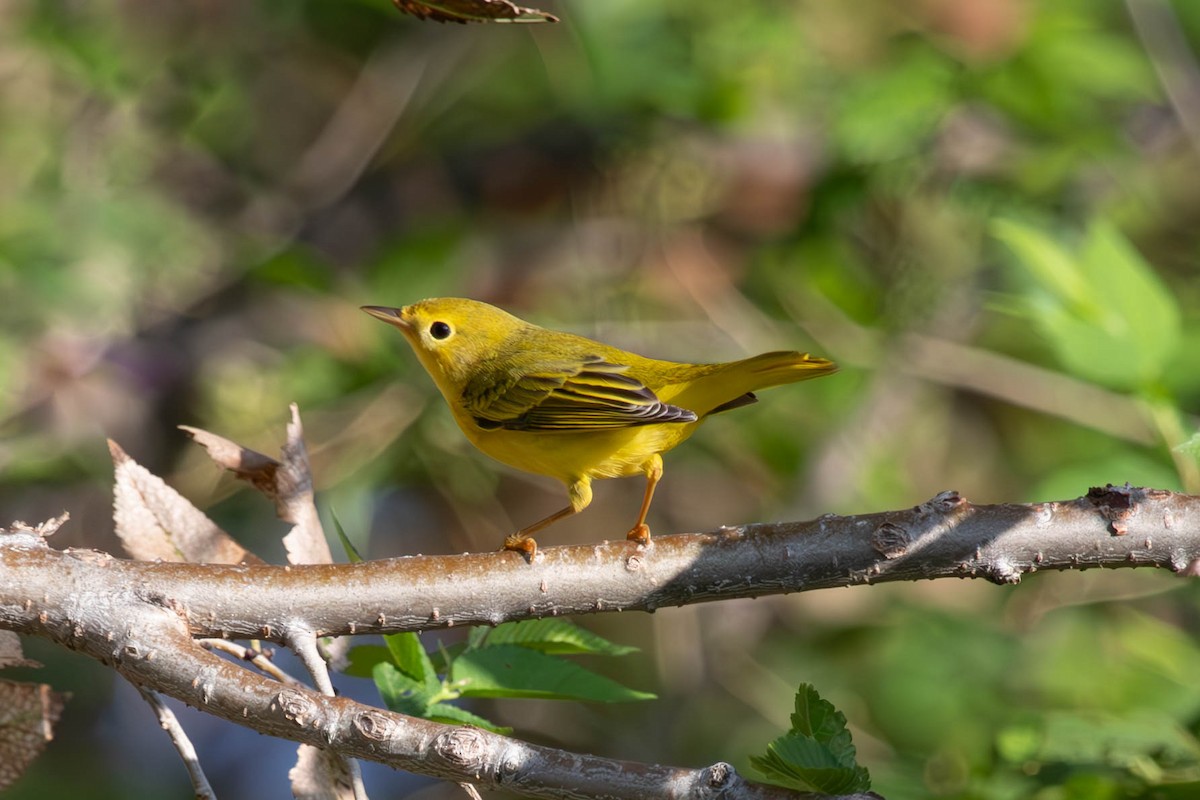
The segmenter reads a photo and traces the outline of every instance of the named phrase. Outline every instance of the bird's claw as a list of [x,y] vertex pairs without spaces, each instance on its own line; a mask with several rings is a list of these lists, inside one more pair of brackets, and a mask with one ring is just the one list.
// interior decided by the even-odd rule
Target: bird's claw
[[502,551],[515,551],[523,554],[528,562],[532,563],[538,552],[538,547],[536,541],[531,537],[517,533],[505,538]]
[[649,544],[651,539],[650,527],[646,523],[641,523],[632,528],[627,535],[627,539],[644,546]]

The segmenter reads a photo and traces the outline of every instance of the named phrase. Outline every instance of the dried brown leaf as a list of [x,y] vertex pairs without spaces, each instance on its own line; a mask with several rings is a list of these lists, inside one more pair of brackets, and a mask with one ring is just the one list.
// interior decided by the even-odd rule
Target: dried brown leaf
[[240,445],[219,435],[198,428],[180,425],[180,429],[187,433],[193,440],[205,447],[214,462],[225,469],[232,471],[236,477],[252,484],[255,488],[273,498],[275,497],[275,475],[281,464],[271,457]]
[[0,680],[0,791],[5,790],[17,780],[53,737],[53,726],[60,716],[66,697],[53,691],[47,685]]
[[479,22],[514,23],[532,23],[559,22],[558,18],[552,14],[536,9],[519,6],[509,0],[393,0],[394,5],[401,11],[423,19],[429,19],[439,22],[454,22],[458,23]]
[[298,759],[296,764],[289,772],[293,796],[299,800],[354,800],[353,783],[345,759],[336,753],[308,745],[301,745],[298,750]]
[[315,504],[312,476],[297,405],[290,405],[291,420],[287,427],[287,440],[281,450],[283,462],[276,474],[277,494],[276,498],[277,514],[282,520],[293,523],[293,528],[283,539],[290,564],[333,563],[333,558],[320,521]]
[[241,546],[186,499],[127,455],[116,443],[110,440],[109,445],[115,468],[114,501],[114,516],[117,534],[128,554],[135,559],[201,563],[263,563],[260,559]]
[[291,420],[287,427],[287,440],[281,448],[281,460],[277,460],[212,433],[187,426],[180,427],[207,450],[210,456],[218,465],[230,470],[239,478],[250,482],[255,488],[274,501],[278,518],[294,526],[283,540],[290,563],[332,563],[333,559],[316,509],[310,464],[303,439],[303,430],[296,404],[291,404]]

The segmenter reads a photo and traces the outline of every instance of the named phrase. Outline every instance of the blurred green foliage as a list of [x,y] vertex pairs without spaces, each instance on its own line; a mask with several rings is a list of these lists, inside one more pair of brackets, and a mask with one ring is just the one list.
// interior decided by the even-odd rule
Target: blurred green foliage
[[[0,510],[7,519],[74,515],[58,544],[112,549],[106,435],[202,505],[248,545],[277,556],[280,528],[264,505],[235,491],[174,428],[184,422],[270,452],[281,439],[288,401],[299,402],[321,494],[365,556],[491,549],[513,527],[558,506],[561,490],[488,463],[465,443],[402,341],[356,308],[458,293],[659,357],[719,359],[779,347],[810,349],[845,365],[834,379],[767,392],[758,405],[715,420],[668,461],[652,520],[656,532],[911,505],[950,487],[979,502],[1062,499],[1112,481],[1200,491],[1194,416],[1200,405],[1200,146],[1180,120],[1196,111],[1167,97],[1159,73],[1200,81],[1188,59],[1200,41],[1200,10],[1179,0],[864,0],[850,4],[803,0],[562,0],[559,26],[443,27],[399,16],[386,0],[208,0],[203,2],[11,0],[0,7]],[[950,584],[875,588],[587,621],[609,639],[644,650],[622,661],[620,684],[656,689],[659,701],[614,709],[484,700],[480,713],[528,736],[606,755],[693,764],[731,758],[740,767],[789,726],[780,709],[808,681],[845,713],[876,789],[889,798],[1171,798],[1197,795],[1197,591],[1166,574],[1037,575],[1015,588]],[[56,687],[77,693],[58,740],[11,797],[132,795],[191,796],[169,753],[151,778],[137,770],[160,733],[102,669],[38,650]],[[256,758],[220,750],[230,727],[197,718],[201,755],[223,794],[287,797],[288,745]],[[589,512],[553,531],[555,541],[593,541],[626,530],[642,488],[634,482],[604,482]]]

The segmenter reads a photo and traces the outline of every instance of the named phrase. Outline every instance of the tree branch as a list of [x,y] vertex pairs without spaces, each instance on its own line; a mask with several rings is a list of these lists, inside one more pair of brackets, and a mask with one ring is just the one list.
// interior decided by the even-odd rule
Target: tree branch
[[216,800],[216,796],[199,762],[198,756],[193,745],[174,714],[157,693],[143,686],[137,685],[137,689],[156,715],[160,726],[167,734],[182,760],[191,780],[196,800]]
[[[265,733],[426,775],[516,792],[529,797],[614,798],[737,798],[741,800],[805,799],[816,795],[746,782],[725,763],[692,770],[612,760],[532,745],[474,728],[445,725],[380,710],[345,699],[275,682],[209,652],[194,641],[184,621],[171,610],[147,603],[136,586],[124,591],[82,593],[73,602],[68,595],[80,590],[77,583],[72,591],[49,588],[32,620],[18,626],[23,632],[44,636],[113,667],[138,687],[151,687],[204,711]],[[0,608],[0,624],[11,625],[14,611],[6,596]],[[5,553],[53,553],[45,548],[3,548]],[[97,626],[97,619],[120,620],[120,626]]]
[[[1010,584],[1039,569],[1152,566],[1181,571],[1200,556],[1200,497],[1152,489],[1108,487],[1071,501],[1032,504],[974,505],[950,491],[911,509],[848,517],[827,515],[813,521],[755,524],[702,533],[660,536],[645,548],[626,541],[544,548],[534,565],[509,552],[399,558],[338,565],[214,565],[125,561],[90,551],[55,551],[44,548],[0,547],[0,627],[28,628],[42,609],[57,605],[44,599],[74,586],[83,596],[132,591],[145,603],[170,609],[186,621],[193,636],[266,639],[285,644],[294,630],[325,636],[421,630],[559,615],[635,610],[870,583],[951,577],[979,577]],[[69,608],[79,601],[59,596]]]
[[1200,561],[1200,498],[1159,490],[1109,486],[1072,501],[1027,505],[974,505],[950,491],[911,509],[850,517],[825,516],[815,521],[756,525],[656,538],[647,548],[623,541],[596,545],[546,548],[532,565],[513,552],[406,558],[338,565],[213,565],[131,562],[88,550],[51,550],[37,531],[25,529],[0,534],[0,628],[46,637],[110,665],[133,682],[256,730],[427,775],[540,797],[805,797],[790,791],[748,783],[724,764],[691,770],[616,761],[530,745],[483,731],[415,719],[274,681],[208,652],[193,637],[260,638],[286,643],[298,637],[420,630],[463,624],[491,624],[540,616],[638,609],[887,581],[976,576],[1008,584],[1035,570],[1154,565],[1191,575]]

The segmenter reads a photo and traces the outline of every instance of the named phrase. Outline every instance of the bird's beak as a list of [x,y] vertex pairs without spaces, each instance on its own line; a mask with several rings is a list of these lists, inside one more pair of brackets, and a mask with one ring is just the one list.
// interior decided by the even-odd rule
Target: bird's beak
[[413,325],[410,319],[406,318],[404,314],[404,309],[399,308],[376,306],[362,306],[361,310],[378,319],[399,328],[405,332],[409,332],[413,329]]

